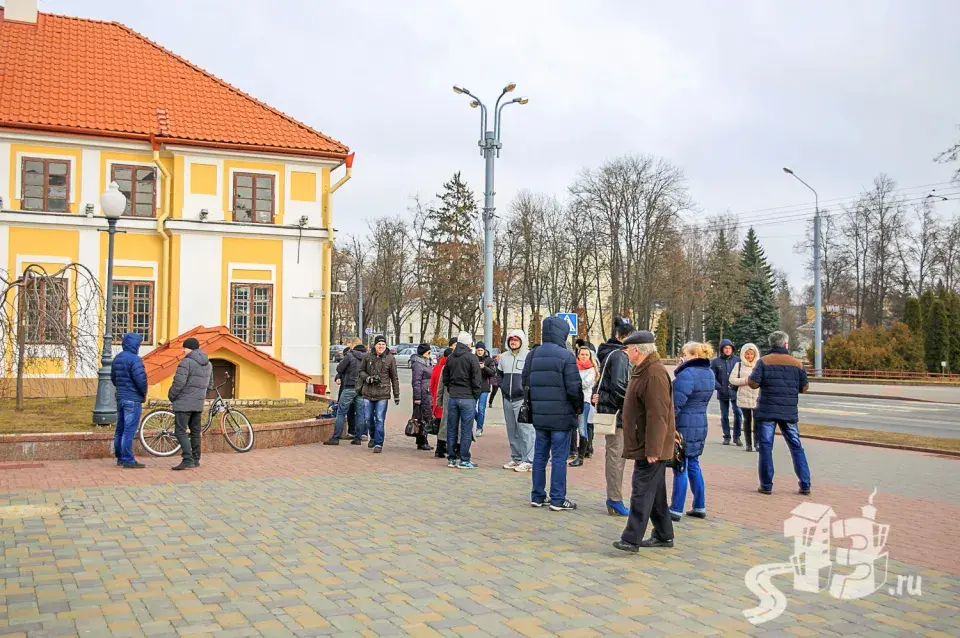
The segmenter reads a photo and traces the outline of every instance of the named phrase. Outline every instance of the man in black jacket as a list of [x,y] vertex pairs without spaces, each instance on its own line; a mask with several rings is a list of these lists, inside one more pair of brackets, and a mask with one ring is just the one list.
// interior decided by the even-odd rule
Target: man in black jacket
[[621,415],[627,386],[629,381],[630,367],[629,359],[623,349],[623,341],[636,332],[636,328],[628,319],[617,316],[614,320],[614,328],[612,337],[598,347],[598,358],[601,375],[594,390],[593,401],[599,414],[617,414],[616,434],[605,436],[605,471],[607,499],[606,504],[609,512],[624,516],[628,516],[628,509],[622,502],[622,487],[625,462],[622,456],[624,442]]
[[487,400],[491,389],[491,382],[497,375],[496,362],[490,355],[483,340],[476,343],[475,352],[481,367],[481,393],[477,403],[476,424],[476,429],[477,437],[481,437],[485,421],[485,416]]
[[357,396],[356,387],[357,378],[361,363],[366,354],[366,350],[361,341],[355,338],[348,343],[350,347],[337,367],[337,376],[340,380],[341,387],[336,418],[335,430],[332,437],[323,443],[326,445],[338,445],[344,433],[344,425],[350,413],[355,414],[362,403]]
[[[479,359],[471,352],[472,336],[462,331],[458,336],[455,348],[443,369],[441,376],[441,384],[445,387],[448,398],[447,407],[447,432],[448,468],[473,469],[477,467],[471,460],[470,450],[477,405],[481,392],[481,371]],[[460,462],[457,464],[458,448]]]

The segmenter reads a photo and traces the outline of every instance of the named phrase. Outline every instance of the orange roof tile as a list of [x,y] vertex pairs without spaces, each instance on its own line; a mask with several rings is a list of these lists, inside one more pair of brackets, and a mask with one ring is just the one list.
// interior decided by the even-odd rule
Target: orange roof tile
[[0,10],[0,126],[100,135],[141,140],[154,138],[161,142],[200,145],[326,157],[342,159],[350,150],[343,144],[266,105],[121,24],[40,13],[36,25],[5,20]]
[[213,359],[219,350],[226,350],[275,375],[282,382],[308,382],[311,377],[254,347],[231,334],[225,326],[211,327],[199,326],[186,332],[144,356],[143,361],[150,386],[158,383],[175,373],[177,366],[184,356],[183,343],[187,338],[194,337],[199,341],[200,348]]

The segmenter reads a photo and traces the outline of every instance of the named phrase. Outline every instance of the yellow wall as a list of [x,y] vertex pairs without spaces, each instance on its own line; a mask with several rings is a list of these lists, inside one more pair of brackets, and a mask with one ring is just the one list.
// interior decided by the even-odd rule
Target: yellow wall
[[[282,352],[281,346],[282,306],[283,293],[282,284],[283,246],[282,240],[224,237],[222,241],[222,271],[221,324],[229,327],[230,263],[241,263],[271,265],[275,267],[275,275],[273,300],[274,308],[272,344],[276,355]],[[262,271],[255,271],[257,276],[251,278],[267,280],[269,273]],[[238,273],[247,272],[242,270],[234,273],[234,277],[239,277]]]
[[18,155],[36,155],[42,157],[46,155],[57,155],[68,156],[72,158],[69,192],[68,199],[73,200],[68,203],[69,212],[76,213],[80,202],[80,190],[82,182],[82,152],[79,148],[55,146],[42,146],[15,144],[11,144],[10,157],[10,194],[12,202],[4,202],[4,206],[12,210],[21,210],[21,201],[15,198],[15,188],[17,177],[22,168],[17,159]]
[[291,199],[297,201],[316,202],[316,172],[309,172],[291,171]]
[[34,357],[32,358],[25,358],[25,363],[24,368],[26,374],[37,375],[62,375],[64,372],[64,362],[62,358],[58,357]]
[[[227,350],[218,350],[208,354],[211,360],[220,359],[233,363],[236,367],[236,373],[234,381],[234,399],[266,399],[293,398],[301,402],[305,401],[305,383],[280,383],[274,375]],[[148,398],[166,399],[168,391],[173,379],[172,375],[159,383],[149,387]]]
[[229,221],[233,221],[232,209],[233,205],[233,188],[231,171],[275,174],[275,204],[274,223],[278,225],[283,223],[285,192],[285,166],[280,163],[265,163],[229,160],[224,162],[223,171],[223,207],[225,218]]
[[190,169],[191,174],[190,185],[190,193],[202,195],[216,195],[216,188],[217,166],[209,164],[192,163]]
[[284,398],[295,399],[302,404],[305,400],[306,384],[302,382],[293,383],[289,382],[279,382],[280,392],[280,398]]

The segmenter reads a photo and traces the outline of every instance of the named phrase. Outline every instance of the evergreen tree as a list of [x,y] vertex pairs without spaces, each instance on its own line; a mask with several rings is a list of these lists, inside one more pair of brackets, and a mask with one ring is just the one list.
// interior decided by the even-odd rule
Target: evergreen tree
[[931,372],[943,372],[941,362],[949,360],[950,350],[949,319],[946,307],[941,299],[937,298],[932,303],[926,324],[924,349],[926,356],[927,369]]
[[950,335],[949,368],[950,372],[955,374],[960,373],[960,295],[951,291],[949,303],[949,331]]
[[655,343],[658,353],[661,358],[666,358],[668,355],[667,346],[670,321],[667,311],[662,311],[658,321],[655,333]]
[[736,252],[729,239],[725,229],[721,227],[711,246],[708,264],[710,284],[705,311],[706,334],[708,339],[716,344],[726,336],[742,308],[744,289],[742,276]]
[[923,327],[923,316],[919,298],[911,297],[905,301],[904,316],[904,323],[913,330],[915,335],[922,337],[924,332]]
[[428,266],[432,302],[439,312],[447,316],[448,333],[454,333],[454,327],[472,332],[476,329],[479,319],[482,290],[482,248],[479,235],[479,213],[474,192],[461,180],[461,175],[458,171],[443,187],[443,192],[437,195],[440,204],[428,210],[429,229],[427,243],[431,256]]
[[778,312],[773,273],[753,228],[751,227],[744,242],[740,258],[740,269],[746,282],[745,293],[742,309],[730,331],[729,336],[738,346],[748,342],[764,343],[769,334],[780,328],[780,317]]

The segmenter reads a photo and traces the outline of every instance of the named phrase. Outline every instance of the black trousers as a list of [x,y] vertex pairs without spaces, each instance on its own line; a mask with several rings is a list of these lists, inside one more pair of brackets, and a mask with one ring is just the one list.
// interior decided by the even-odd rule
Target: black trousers
[[199,462],[201,453],[201,412],[175,412],[175,435],[181,447],[183,461],[190,461]]
[[652,521],[654,537],[663,540],[672,540],[674,536],[673,526],[669,511],[665,483],[666,462],[660,461],[651,464],[644,460],[636,460],[632,477],[632,490],[628,520],[621,537],[622,541],[637,545],[643,540],[648,523]]
[[753,446],[753,409],[745,408],[741,409],[743,416],[743,429],[747,446]]

